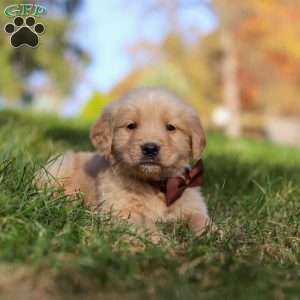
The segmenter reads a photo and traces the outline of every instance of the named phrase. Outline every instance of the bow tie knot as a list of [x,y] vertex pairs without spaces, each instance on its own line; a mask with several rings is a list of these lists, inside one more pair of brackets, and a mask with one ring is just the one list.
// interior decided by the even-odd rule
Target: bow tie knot
[[151,182],[152,186],[157,188],[166,195],[166,202],[167,206],[172,205],[177,199],[181,197],[184,191],[188,188],[202,186],[203,182],[204,166],[203,161],[201,158],[194,166],[192,169],[186,169],[184,177],[177,176],[175,177],[171,177],[163,181],[159,182]]

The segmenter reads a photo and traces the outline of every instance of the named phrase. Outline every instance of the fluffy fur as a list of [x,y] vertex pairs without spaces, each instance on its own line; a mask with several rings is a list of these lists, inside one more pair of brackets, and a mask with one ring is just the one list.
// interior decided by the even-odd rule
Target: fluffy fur
[[[188,188],[178,200],[169,207],[166,206],[165,195],[149,184],[149,180],[158,180],[168,177],[182,174],[191,159],[196,160],[200,158],[206,143],[205,136],[200,120],[195,110],[182,101],[179,97],[167,90],[155,88],[145,88],[132,91],[121,99],[108,106],[91,130],[91,141],[97,149],[97,153],[78,153],[68,152],[47,166],[47,171],[59,184],[63,185],[67,193],[81,192],[85,194],[86,202],[91,206],[99,207],[104,210],[115,211],[119,216],[123,217],[136,224],[142,224],[154,228],[156,222],[179,218],[187,219],[196,234],[201,234],[207,226],[209,219],[205,202],[198,188]],[[149,161],[143,154],[141,147],[147,143],[154,143],[160,147],[159,153]],[[174,130],[168,130],[167,125],[172,125]]]

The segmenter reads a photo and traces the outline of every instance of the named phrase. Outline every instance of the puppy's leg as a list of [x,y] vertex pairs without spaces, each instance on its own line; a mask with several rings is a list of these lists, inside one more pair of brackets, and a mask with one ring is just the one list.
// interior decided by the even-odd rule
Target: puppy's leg
[[210,222],[210,220],[205,202],[203,197],[198,189],[187,189],[182,198],[178,201],[180,211],[182,212],[185,219],[188,220],[190,227],[198,237],[205,232]]
[[88,173],[85,167],[88,162],[93,160],[95,153],[81,152],[77,153],[72,152],[68,152],[58,157],[52,157],[47,164],[46,167],[37,174],[35,181],[40,188],[45,185],[59,187],[63,188],[66,195],[73,195],[77,193],[81,193],[84,195],[84,199],[87,205],[93,206],[97,204],[96,181],[96,174],[95,176]]
[[194,212],[196,213],[192,213],[189,217],[190,226],[194,233],[198,236],[202,235],[207,229],[209,224],[210,224],[210,219],[207,214],[203,214],[202,212]]
[[162,235],[157,228],[155,222],[146,217],[144,214],[137,212],[128,209],[121,211],[119,216],[125,219],[126,219],[132,224],[137,226],[137,232],[143,235],[143,234],[147,233],[147,235],[154,244],[158,244],[159,243],[163,240],[163,236]]

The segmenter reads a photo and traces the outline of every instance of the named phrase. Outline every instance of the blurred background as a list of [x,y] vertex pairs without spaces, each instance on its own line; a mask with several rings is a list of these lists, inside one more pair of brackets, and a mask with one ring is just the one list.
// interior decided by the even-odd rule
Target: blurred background
[[[116,99],[132,88],[144,86],[165,86],[174,90],[198,109],[206,127],[233,137],[241,136],[268,140],[283,144],[300,145],[300,0],[149,0],[134,1],[111,0],[107,1],[87,0],[17,1],[2,0],[0,19],[0,72],[0,110],[32,111],[39,114],[46,113],[93,122],[107,103]],[[14,20],[4,15],[5,6],[18,3],[29,3],[45,5],[49,14],[38,19],[47,28],[35,50],[25,46],[15,49],[10,44],[10,37],[4,30],[5,24]]]

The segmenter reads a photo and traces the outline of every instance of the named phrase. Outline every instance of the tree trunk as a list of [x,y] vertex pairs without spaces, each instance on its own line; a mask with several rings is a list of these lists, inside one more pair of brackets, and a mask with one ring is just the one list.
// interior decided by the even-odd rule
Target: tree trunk
[[224,103],[226,107],[230,113],[230,119],[227,125],[226,130],[226,135],[233,137],[237,137],[241,135],[241,106],[239,94],[239,86],[237,76],[237,70],[238,66],[234,42],[231,32],[225,28],[223,28],[221,39],[224,54],[223,63],[222,73],[223,81],[223,91]]

